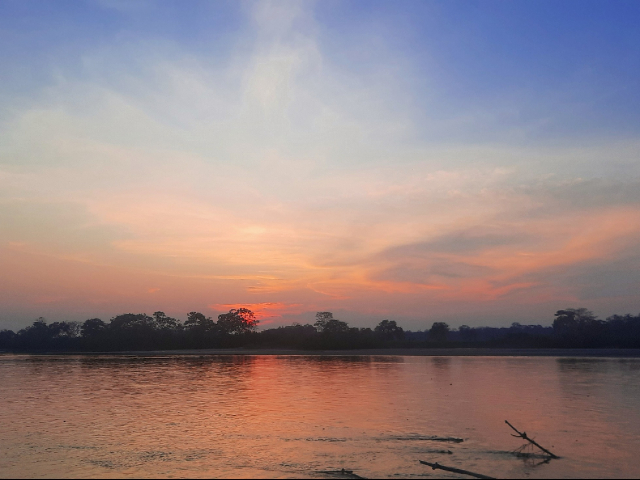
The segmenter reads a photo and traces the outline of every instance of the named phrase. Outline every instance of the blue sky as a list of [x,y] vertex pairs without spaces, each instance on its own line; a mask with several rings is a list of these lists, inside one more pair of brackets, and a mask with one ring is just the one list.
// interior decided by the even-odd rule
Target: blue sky
[[235,305],[250,305],[272,322],[306,321],[317,310],[332,310],[348,322],[366,324],[392,316],[414,329],[436,320],[464,323],[548,322],[556,309],[583,305],[601,315],[639,310],[640,306],[640,157],[640,32],[640,3],[621,1],[483,1],[160,2],[111,0],[38,2],[5,0],[0,6],[0,221],[6,226],[0,234],[0,327],[21,325],[38,316],[77,319],[159,309],[178,316],[195,309],[213,313]]
[[[443,120],[474,109],[504,108],[501,118],[494,120],[504,127],[516,125],[529,126],[533,130],[525,141],[559,140],[568,135],[577,137],[637,135],[640,118],[638,100],[640,54],[637,47],[640,37],[636,24],[640,14],[640,6],[634,2],[578,1],[501,2],[387,2],[375,1],[317,2],[311,6],[321,49],[329,59],[346,70],[376,75],[395,65],[384,65],[392,57],[409,65],[407,77],[395,78],[395,87],[412,89],[421,107],[435,109]],[[204,57],[212,61],[225,62],[252,37],[252,26],[245,13],[253,4],[237,2],[58,1],[54,2],[10,0],[0,4],[0,27],[2,34],[2,95],[27,95],[52,82],[58,69],[66,69],[82,76],[82,55],[103,45],[145,42],[171,45],[185,54]],[[497,134],[485,127],[468,133],[477,141]],[[460,133],[435,132],[436,136],[459,137]],[[427,129],[422,135],[435,134]]]

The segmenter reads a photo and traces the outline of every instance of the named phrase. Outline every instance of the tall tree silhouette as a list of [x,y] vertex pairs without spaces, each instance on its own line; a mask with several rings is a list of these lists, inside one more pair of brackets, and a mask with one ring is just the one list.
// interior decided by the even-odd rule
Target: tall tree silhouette
[[390,320],[382,320],[375,328],[374,330],[378,336],[384,339],[389,340],[395,339],[396,340],[401,340],[404,336],[404,330],[397,325],[396,321]]
[[445,342],[448,337],[450,329],[448,324],[443,322],[434,322],[429,332],[429,340],[440,342]]
[[326,324],[330,321],[333,320],[333,314],[330,312],[317,312],[315,317],[316,319],[314,326],[316,327],[317,331],[322,332],[325,328]]
[[256,330],[259,322],[252,311],[246,308],[231,309],[228,313],[219,315],[217,324],[219,329],[223,332],[228,334],[235,335],[252,332]]

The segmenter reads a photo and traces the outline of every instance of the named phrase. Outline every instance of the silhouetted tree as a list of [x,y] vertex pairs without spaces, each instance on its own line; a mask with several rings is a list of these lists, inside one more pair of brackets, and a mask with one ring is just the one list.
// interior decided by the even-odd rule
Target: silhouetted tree
[[570,308],[557,311],[555,315],[556,318],[553,323],[554,334],[558,337],[563,346],[580,347],[593,347],[604,346],[607,341],[607,322],[600,320],[590,311],[585,308],[580,308],[576,309]]
[[17,333],[19,346],[24,348],[25,347],[37,350],[45,350],[50,347],[51,343],[52,333],[48,327],[43,317],[40,317],[34,321],[32,325],[21,330]]
[[333,314],[330,312],[317,312],[316,315],[316,320],[314,324],[318,332],[322,332],[324,329],[326,324],[333,319]]
[[183,327],[179,320],[167,316],[164,312],[158,311],[154,312],[152,316],[155,322],[157,328],[161,330],[173,330],[180,331]]
[[316,312],[316,321],[314,325],[318,332],[330,335],[345,333],[349,331],[349,327],[347,323],[333,318],[333,314],[330,312]]
[[216,330],[216,324],[211,317],[207,317],[203,314],[199,312],[188,312],[187,319],[184,324],[185,328],[186,328],[192,331],[197,331],[201,333],[206,332],[210,332]]
[[322,333],[327,334],[337,334],[349,332],[349,327],[347,323],[336,319],[331,319],[324,323]]
[[97,318],[92,318],[94,319],[89,319],[84,322],[81,327],[81,335],[85,338],[93,337],[99,335],[104,332],[106,328],[106,324],[101,319]]
[[434,322],[429,332],[429,340],[439,342],[444,342],[447,340],[450,329],[448,324],[443,322]]
[[400,340],[404,338],[404,330],[397,325],[396,321],[390,320],[382,320],[375,328],[374,330],[378,336],[386,340]]
[[64,322],[55,322],[49,325],[48,327],[53,338],[65,337],[68,338],[75,338],[79,336],[81,329],[81,325],[77,322]]
[[255,331],[259,322],[252,311],[246,308],[231,309],[228,313],[219,315],[218,318],[218,327],[222,332],[233,335],[248,333]]
[[585,308],[573,309],[572,307],[564,310],[559,310],[553,315],[556,317],[553,323],[554,332],[561,335],[567,332],[573,331],[581,325],[596,321],[597,317],[590,311]]
[[128,313],[112,318],[105,333],[105,341],[109,346],[106,348],[112,348],[116,350],[144,350],[154,348],[157,344],[157,329],[153,318],[143,313],[138,314]]
[[134,332],[132,331],[140,332],[145,331],[147,332],[155,330],[155,324],[152,317],[145,314],[137,314],[127,313],[112,318],[108,326],[111,331],[127,331]]

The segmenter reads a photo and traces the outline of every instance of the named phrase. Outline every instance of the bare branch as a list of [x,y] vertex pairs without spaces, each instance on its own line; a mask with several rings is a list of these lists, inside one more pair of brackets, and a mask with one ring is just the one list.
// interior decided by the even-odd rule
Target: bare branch
[[494,479],[494,477],[491,477],[464,470],[451,467],[447,467],[437,463],[433,463],[427,462],[420,460],[420,463],[429,466],[434,470],[438,469],[454,473],[471,476],[472,477],[482,479]]
[[505,420],[505,423],[515,431],[519,435],[510,435],[517,438],[521,438],[529,442],[544,452],[552,458],[556,459],[560,458],[548,450],[543,447],[533,440],[527,436],[526,432],[522,432],[518,431],[515,427]]

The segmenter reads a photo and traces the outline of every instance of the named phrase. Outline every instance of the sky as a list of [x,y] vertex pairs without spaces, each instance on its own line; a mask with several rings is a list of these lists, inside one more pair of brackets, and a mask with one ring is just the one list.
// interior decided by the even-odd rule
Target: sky
[[407,329],[424,330],[435,321],[470,325],[551,324],[556,309],[586,307],[601,316],[640,312],[640,28],[640,4],[636,1],[393,1],[358,0],[288,1],[0,0],[0,328],[21,328],[41,316],[50,321],[109,318],[121,313],[163,311],[182,320],[193,310],[212,316],[242,306],[256,311],[263,327],[312,322],[316,311],[328,311],[353,326],[370,326],[391,318]]

